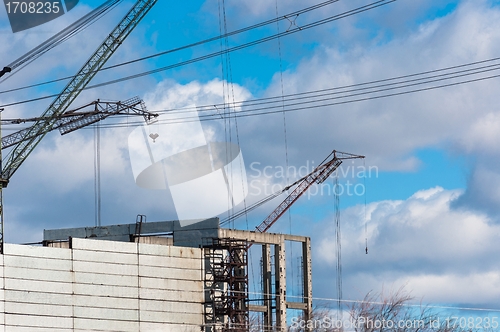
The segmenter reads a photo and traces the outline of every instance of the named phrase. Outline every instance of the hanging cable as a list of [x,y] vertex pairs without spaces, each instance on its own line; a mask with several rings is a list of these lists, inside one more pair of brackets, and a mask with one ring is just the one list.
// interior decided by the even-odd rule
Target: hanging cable
[[222,226],[239,218],[266,203],[277,197],[283,193],[283,191],[278,191],[254,203],[232,215],[220,221],[220,225]]
[[[242,216],[242,215],[255,209],[273,199],[277,197],[283,193],[287,191],[293,186],[298,184],[308,177],[308,174],[293,183],[280,190],[278,190],[264,198],[251,205],[245,210],[241,210],[234,214],[232,216],[222,220],[219,225],[223,225]],[[332,152],[318,165],[321,165],[332,156],[334,152]]]
[[95,210],[95,226],[100,228],[101,224],[101,190],[100,167],[100,124],[98,123],[94,125],[94,188]]
[[[279,36],[277,39],[279,62],[280,82],[281,94],[283,123],[284,137],[285,158],[286,170],[286,183],[289,183],[289,162],[288,153],[287,132],[285,106],[284,94],[283,73],[282,55],[281,48],[281,40]],[[287,212],[289,224],[289,234],[292,235],[292,227],[291,206]],[[291,261],[291,272],[292,284],[293,286],[294,274],[294,268],[293,259]],[[276,17],[279,18],[278,1],[279,0],[275,0],[275,5]],[[277,33],[278,37],[280,34],[279,21],[276,22]],[[292,258],[293,256],[293,243],[290,243],[290,254]],[[293,296],[293,288],[291,293]]]
[[341,239],[340,204],[340,195],[339,188],[338,173],[336,173],[334,180],[334,205],[335,231],[336,253],[336,279],[337,299],[338,297],[337,306],[337,319],[341,321],[343,316],[342,314],[343,310],[342,309],[342,260],[341,253],[342,249],[341,244]]
[[[231,118],[227,114],[227,109],[228,101],[226,97],[226,73],[225,69],[226,61],[225,55],[226,55],[225,51],[227,48],[225,47],[224,38],[219,39],[221,69],[222,96],[223,107],[222,107],[224,116],[222,117],[224,125],[224,139],[227,143],[230,139],[230,122]],[[222,0],[218,0],[217,4],[218,4],[219,33],[220,36],[224,35],[223,30],[223,21],[222,17],[224,9],[223,8],[224,4],[220,4]],[[228,219],[231,215],[231,207],[230,196],[228,192],[227,199],[227,207]],[[228,155],[228,150],[226,147],[225,152],[225,162],[226,166],[229,163],[230,159]],[[233,228],[230,224],[229,228]]]
[[365,241],[365,253],[368,254],[368,244],[367,240],[368,236],[367,225],[368,222],[367,217],[367,208],[366,189],[366,164],[365,160],[363,160],[365,173],[363,178],[364,190],[364,221]]

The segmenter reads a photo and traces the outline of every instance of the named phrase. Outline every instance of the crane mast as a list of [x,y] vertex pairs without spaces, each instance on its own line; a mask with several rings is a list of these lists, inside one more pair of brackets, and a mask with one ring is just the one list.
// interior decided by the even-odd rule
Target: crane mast
[[366,158],[363,156],[333,150],[331,154],[317,167],[310,173],[299,181],[297,186],[282,202],[277,208],[275,208],[261,224],[256,227],[256,231],[262,233],[266,232],[299,198],[303,194],[315,183],[320,184],[324,182],[342,163],[342,160],[349,159],[357,159]]
[[19,142],[10,152],[1,166],[0,183],[0,252],[3,253],[4,234],[4,230],[2,188],[7,186],[11,177],[43,138],[48,131],[54,126],[57,120],[56,116],[61,115],[71,104],[128,36],[152,7],[156,4],[157,0],[138,0],[120,22],[112,31],[62,91],[49,106],[42,115],[40,120],[35,122],[24,134],[28,138]]

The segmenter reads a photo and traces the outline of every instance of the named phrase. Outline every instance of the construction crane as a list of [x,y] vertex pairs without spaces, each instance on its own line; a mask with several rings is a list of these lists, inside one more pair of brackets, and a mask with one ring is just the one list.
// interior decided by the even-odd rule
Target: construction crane
[[[66,112],[57,117],[54,126],[45,128],[46,131],[40,133],[45,134],[50,131],[58,129],[62,135],[64,135],[89,125],[96,123],[114,115],[134,115],[144,117],[146,123],[150,123],[159,115],[157,114],[148,112],[144,101],[138,97],[134,97],[122,102],[114,102],[97,100]],[[32,138],[25,133],[30,131],[30,128],[26,128],[2,137],[2,150]],[[48,120],[38,117],[33,118],[19,119],[2,119],[0,122],[10,124],[19,124],[29,122],[34,122],[42,120]],[[93,107],[92,111],[80,111],[89,107]]]
[[285,188],[282,192],[289,190],[292,186],[297,185],[297,186],[268,216],[261,224],[256,227],[256,231],[262,233],[266,232],[308,189],[315,183],[320,184],[324,182],[342,163],[343,160],[350,159],[360,159],[365,158],[365,156],[357,155],[333,150],[329,156],[318,166],[310,173],[303,178],[291,185]]
[[78,72],[70,81],[59,95],[55,99],[37,121],[30,127],[23,134],[26,139],[21,139],[11,150],[1,166],[0,181],[0,253],[3,254],[4,232],[3,201],[2,194],[2,188],[7,186],[12,176],[40,142],[48,131],[53,128],[58,120],[57,116],[63,114],[82,91],[143,18],[156,3],[158,0],[138,0],[115,28],[111,32]]
[[[239,212],[224,221],[227,222],[244,214],[248,211],[252,210],[283,193],[293,187],[297,186],[268,216],[264,221],[256,227],[256,232],[263,233],[267,232],[272,226],[314,183],[321,184],[342,164],[343,160],[350,159],[359,159],[366,158],[363,156],[333,150],[313,171],[297,181],[274,194],[260,201],[246,209]],[[247,244],[246,251],[255,243],[251,242]],[[337,274],[338,278],[338,284],[341,285],[341,274]],[[271,301],[271,299],[269,298],[263,301]],[[265,295],[270,291],[264,291]],[[267,289],[271,289],[269,284]]]
[[[256,227],[256,231],[262,233],[266,232],[314,183],[321,184],[342,164],[343,160],[350,159],[361,159],[366,157],[364,156],[333,150],[320,164],[310,173],[289,186],[285,188],[281,192],[288,191],[292,186],[298,185],[268,216],[261,224]],[[337,270],[337,289],[339,292],[339,307],[340,309],[341,286],[341,274],[340,270]],[[337,266],[340,266],[340,237],[339,239],[340,233],[337,231]],[[338,195],[336,195],[336,211],[338,214]],[[335,222],[339,222],[338,218]]]

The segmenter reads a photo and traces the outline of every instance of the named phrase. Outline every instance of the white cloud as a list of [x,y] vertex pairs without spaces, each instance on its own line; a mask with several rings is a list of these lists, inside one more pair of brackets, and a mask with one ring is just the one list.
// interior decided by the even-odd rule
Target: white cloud
[[[498,152],[496,146],[500,129],[497,106],[498,102],[497,92],[500,88],[498,79],[389,98],[301,111],[286,114],[289,163],[299,166],[308,160],[315,160],[327,154],[329,150],[334,149],[367,155],[366,162],[370,165],[375,165],[382,171],[417,171],[422,163],[414,155],[415,151],[428,148],[449,150],[456,155],[466,156],[474,164],[465,194],[459,205],[499,214],[500,198],[497,183]],[[491,6],[487,1],[461,1],[456,10],[444,17],[425,21],[416,28],[395,34],[395,38],[384,42],[364,42],[361,48],[354,38],[341,47],[334,41],[321,40],[323,43],[304,56],[297,66],[283,73],[284,94],[288,94],[347,85],[494,58],[500,54],[500,8]],[[283,116],[279,114],[262,118],[245,120],[245,139],[251,135],[256,144],[248,145],[245,150],[251,157],[249,161],[259,161],[272,165],[282,165],[284,161]],[[281,77],[276,73],[273,81],[266,92],[267,96],[281,95]],[[282,50],[285,61],[289,53],[296,53],[297,46],[285,45]],[[411,20],[412,14],[405,10],[400,12]],[[254,132],[260,132],[256,138]],[[260,149],[265,144],[266,150]]]
[[[372,157],[378,166],[389,169],[407,169],[408,157],[415,149],[461,140],[472,124],[495,109],[495,98],[491,90],[499,86],[497,81],[476,84],[375,101],[330,107],[328,113],[315,110],[305,111],[299,115],[289,115],[292,123],[308,121],[306,129],[315,130],[315,135],[301,135],[301,139],[319,141],[334,140]],[[431,34],[425,28],[405,38],[397,39],[381,46],[368,48],[361,51],[357,49],[340,52],[327,46],[318,49],[311,58],[304,59],[297,69],[284,74],[285,94],[337,86],[437,68],[441,66],[457,64],[495,57],[500,49],[495,41],[500,39],[500,29],[492,29],[490,23],[498,24],[498,10],[485,8],[467,3],[451,16],[434,21]],[[270,95],[280,95],[280,84],[278,75],[269,90]],[[483,45],[484,40],[488,40],[487,46]]]
[[[500,226],[495,224],[484,214],[465,211],[457,211],[450,206],[461,192],[456,190],[448,190],[438,187],[419,191],[406,200],[392,201],[383,201],[369,204],[366,208],[367,222],[367,233],[364,228],[364,206],[357,206],[343,211],[341,216],[343,279],[345,298],[356,298],[371,290],[380,291],[385,285],[406,286],[418,298],[423,297],[425,303],[463,303],[496,305],[496,300],[500,294],[498,279],[500,275],[496,258],[490,253],[497,252],[500,248],[497,240],[500,235]],[[326,263],[332,268],[335,263],[335,242],[333,226],[331,220],[322,224],[332,225],[316,235],[313,253],[318,261],[316,266],[321,266],[321,261]],[[368,238],[369,255],[364,254],[365,238]],[[457,292],[457,289],[468,290],[464,292]],[[329,278],[326,274],[322,274],[322,278]],[[474,282],[481,279],[481,283]]]

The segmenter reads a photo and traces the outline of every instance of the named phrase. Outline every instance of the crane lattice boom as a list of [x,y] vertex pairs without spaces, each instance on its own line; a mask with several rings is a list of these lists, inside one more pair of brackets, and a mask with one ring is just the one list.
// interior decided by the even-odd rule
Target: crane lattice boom
[[[256,227],[256,231],[263,233],[267,231],[298,199],[313,183],[321,184],[323,182],[339,167],[344,159],[354,159],[365,158],[363,156],[342,152],[334,150],[320,165],[300,181],[296,188],[284,200],[260,225]],[[325,161],[332,156],[331,160]]]
[[[106,102],[98,100],[66,112],[58,116],[54,117],[56,121],[53,127],[46,127],[46,132],[58,129],[62,136],[76,130],[100,121],[110,116],[121,114],[126,115],[134,115],[143,116],[147,122],[159,115],[147,111],[144,101],[137,97],[134,97],[122,102]],[[27,128],[2,137],[2,149],[6,149],[19,143],[24,140],[30,140],[32,137],[28,135],[30,128]],[[36,118],[18,119],[1,119],[5,123],[18,124],[28,122],[33,122],[49,119],[37,117]],[[91,111],[79,111],[91,106],[95,108]]]

